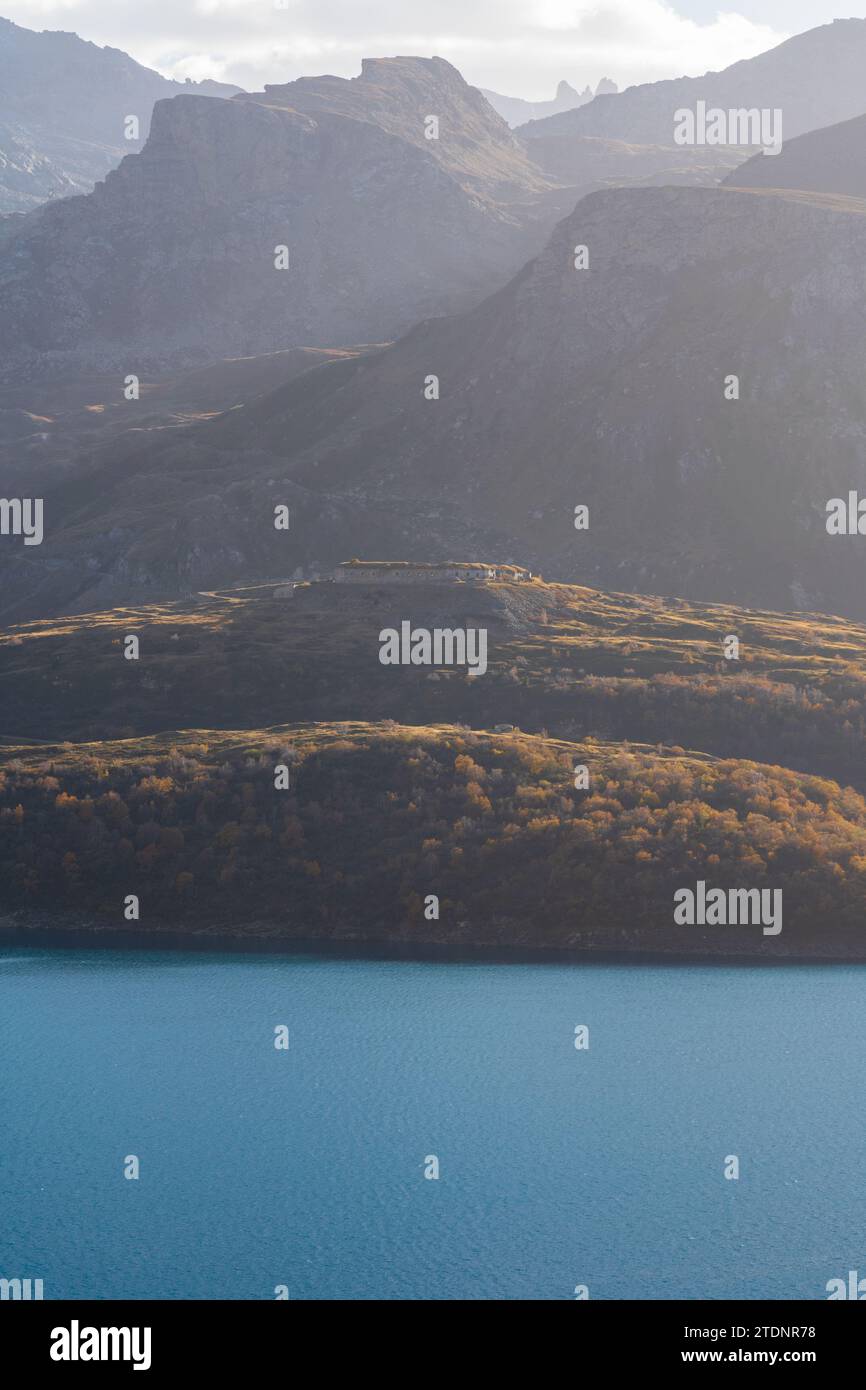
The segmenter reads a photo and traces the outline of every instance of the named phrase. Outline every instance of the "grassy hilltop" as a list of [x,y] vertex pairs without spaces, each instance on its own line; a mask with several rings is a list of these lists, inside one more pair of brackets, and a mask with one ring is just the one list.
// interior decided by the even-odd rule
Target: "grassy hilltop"
[[[477,729],[510,722],[529,732],[670,743],[723,756],[756,758],[866,786],[866,627],[824,615],[774,613],[608,593],[579,587],[535,582],[358,589],[326,583],[297,587],[292,598],[276,598],[280,586],[224,592],[191,600],[30,623],[0,632],[0,677],[7,736],[13,740],[127,738],[176,728],[257,728],[283,722],[390,718],[407,724],[465,723]],[[408,618],[418,624],[487,626],[489,671],[481,678],[468,678],[464,669],[386,668],[378,662],[380,630]],[[140,637],[140,660],[123,660],[123,638],[134,633]],[[740,660],[725,660],[722,641],[733,633],[740,641]]]

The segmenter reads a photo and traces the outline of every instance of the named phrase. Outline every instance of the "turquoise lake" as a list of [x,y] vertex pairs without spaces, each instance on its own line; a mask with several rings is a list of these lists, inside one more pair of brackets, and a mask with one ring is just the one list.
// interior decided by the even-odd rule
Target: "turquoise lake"
[[[866,967],[767,967],[420,963],[334,958],[11,949],[0,951],[1,1040],[0,1277],[43,1278],[46,1298],[271,1299],[282,1284],[292,1299],[568,1299],[584,1284],[591,1299],[826,1298],[826,1281],[866,1267]],[[589,1050],[575,1050],[575,1026],[589,1026]],[[273,1046],[277,1026],[289,1027],[288,1051]],[[139,1180],[123,1177],[128,1155],[139,1159]],[[729,1155],[739,1158],[739,1181],[723,1176]],[[431,1155],[439,1161],[439,1180],[424,1178]]]

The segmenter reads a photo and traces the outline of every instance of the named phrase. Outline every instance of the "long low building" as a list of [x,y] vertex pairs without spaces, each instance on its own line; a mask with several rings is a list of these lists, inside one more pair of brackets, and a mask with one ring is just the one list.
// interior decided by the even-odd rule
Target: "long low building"
[[488,581],[525,582],[533,580],[533,573],[521,566],[491,564],[479,562],[454,562],[428,563],[404,561],[363,561],[355,559],[340,563],[334,571],[334,580],[340,583],[371,584],[390,584],[394,583],[425,584],[448,581]]

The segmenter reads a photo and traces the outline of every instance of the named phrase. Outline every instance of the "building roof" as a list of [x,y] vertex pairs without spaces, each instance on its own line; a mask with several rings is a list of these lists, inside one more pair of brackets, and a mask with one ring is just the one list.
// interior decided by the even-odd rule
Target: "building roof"
[[339,568],[363,569],[376,571],[399,570],[414,570],[426,572],[434,572],[444,570],[462,570],[492,569],[502,573],[528,573],[524,567],[515,565],[494,563],[480,560],[468,561],[425,562],[400,560],[366,560],[352,559],[340,563]]

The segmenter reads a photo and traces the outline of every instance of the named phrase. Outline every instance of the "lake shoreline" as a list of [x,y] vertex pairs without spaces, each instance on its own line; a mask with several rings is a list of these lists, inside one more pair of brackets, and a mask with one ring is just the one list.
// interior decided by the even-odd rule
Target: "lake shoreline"
[[643,948],[590,945],[568,947],[488,942],[418,941],[396,938],[309,937],[277,935],[266,924],[243,933],[229,930],[158,927],[148,931],[88,925],[80,918],[66,919],[68,925],[57,925],[57,918],[46,920],[44,915],[16,912],[0,916],[0,947],[16,947],[146,951],[181,953],[264,955],[305,955],[332,958],[453,963],[549,964],[724,965],[866,965],[866,945],[861,952],[839,949],[835,952],[784,951],[775,945],[754,951],[700,947],[689,950],[679,947]]

